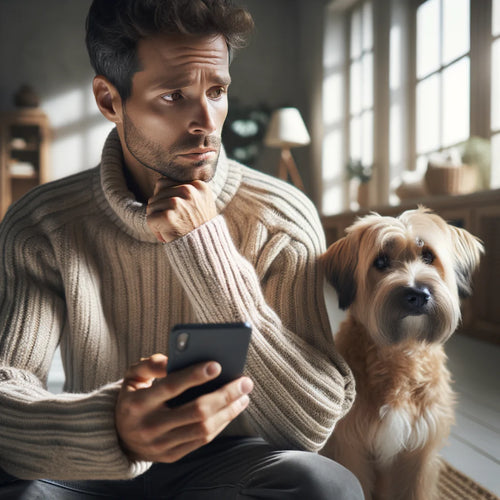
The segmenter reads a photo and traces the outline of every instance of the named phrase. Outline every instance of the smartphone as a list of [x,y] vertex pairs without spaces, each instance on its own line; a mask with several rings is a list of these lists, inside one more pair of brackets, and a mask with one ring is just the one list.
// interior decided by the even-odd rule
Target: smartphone
[[242,375],[246,360],[252,330],[250,324],[246,322],[238,323],[183,324],[175,325],[170,333],[167,369],[167,373],[171,373],[197,363],[208,361],[216,361],[221,365],[222,371],[217,378],[206,383],[189,389],[180,395],[167,402],[168,406],[175,407],[188,402],[202,395],[213,391]]

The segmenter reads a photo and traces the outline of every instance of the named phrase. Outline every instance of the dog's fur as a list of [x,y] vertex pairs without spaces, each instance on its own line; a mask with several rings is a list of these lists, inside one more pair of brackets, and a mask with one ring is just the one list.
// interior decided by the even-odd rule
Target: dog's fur
[[349,310],[335,338],[338,349],[352,369],[356,382],[357,395],[351,411],[339,422],[322,453],[340,462],[354,473],[362,484],[366,499],[428,500],[437,498],[437,483],[439,468],[438,450],[447,436],[454,419],[454,400],[443,344],[455,330],[460,320],[460,299],[471,295],[471,275],[478,264],[483,248],[479,240],[464,230],[447,224],[443,219],[420,206],[395,218],[372,214],[360,219],[347,229],[347,235],[333,244],[321,258],[327,278],[337,290],[340,308]]

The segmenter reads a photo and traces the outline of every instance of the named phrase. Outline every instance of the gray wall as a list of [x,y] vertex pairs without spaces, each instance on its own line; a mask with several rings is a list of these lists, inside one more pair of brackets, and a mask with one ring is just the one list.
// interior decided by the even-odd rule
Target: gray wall
[[[91,0],[0,0],[0,59],[3,68],[0,74],[0,110],[13,108],[12,96],[21,84],[28,83],[35,88],[41,99],[42,107],[48,114],[54,129],[54,140],[51,165],[52,178],[57,178],[95,165],[98,161],[102,144],[110,126],[97,111],[90,89],[92,73],[84,45],[84,20]],[[310,55],[316,51],[312,42],[321,31],[321,26],[308,26],[316,11],[322,8],[323,0],[238,0],[253,13],[257,28],[248,47],[237,54],[231,68],[233,82],[229,96],[245,105],[265,104],[271,108],[292,105],[299,107],[309,127],[311,118],[312,86]],[[310,168],[311,148],[305,147],[294,151],[309,194],[314,196],[314,183],[311,177],[314,169]],[[274,173],[278,160],[278,151],[263,148],[256,166],[262,170]],[[304,25],[302,17],[310,17]]]

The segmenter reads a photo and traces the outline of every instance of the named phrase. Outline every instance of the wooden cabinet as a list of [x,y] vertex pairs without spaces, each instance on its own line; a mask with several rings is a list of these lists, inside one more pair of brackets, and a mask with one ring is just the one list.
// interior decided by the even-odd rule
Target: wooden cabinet
[[10,204],[18,199],[32,188],[48,180],[48,156],[50,136],[50,129],[47,116],[37,108],[27,108],[0,114],[0,217],[3,217]]
[[[480,268],[474,277],[473,290],[473,296],[463,302],[463,320],[460,328],[460,332],[500,345],[500,190],[493,190],[458,196],[448,196],[430,197],[417,202],[432,209],[439,215],[449,222],[466,229],[483,241],[485,248],[485,255],[481,258]],[[332,243],[344,235],[344,230],[359,216],[365,215],[365,212],[346,212],[332,216],[323,217],[322,221],[328,244]],[[383,215],[396,216],[405,210],[416,208],[416,202],[393,206],[374,207],[370,209]]]

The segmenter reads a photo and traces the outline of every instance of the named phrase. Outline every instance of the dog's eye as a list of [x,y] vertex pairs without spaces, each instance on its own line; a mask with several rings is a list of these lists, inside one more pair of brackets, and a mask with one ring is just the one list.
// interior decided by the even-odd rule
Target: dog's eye
[[375,260],[374,259],[373,265],[377,270],[382,271],[386,269],[390,266],[390,260],[388,255],[384,254],[379,254]]
[[429,265],[433,263],[435,258],[434,254],[429,250],[424,250],[422,253],[422,259],[424,263]]

